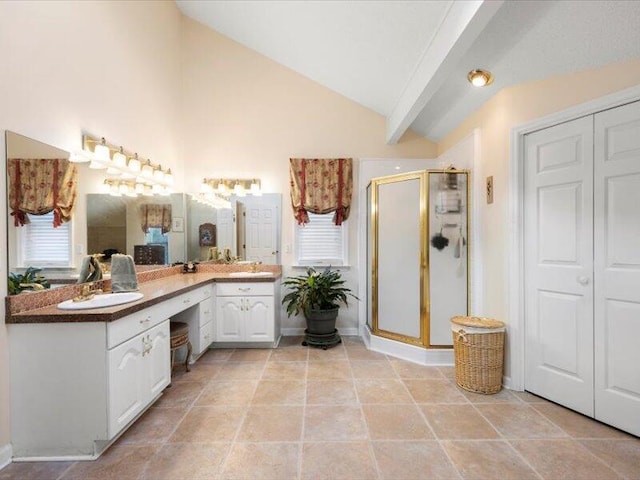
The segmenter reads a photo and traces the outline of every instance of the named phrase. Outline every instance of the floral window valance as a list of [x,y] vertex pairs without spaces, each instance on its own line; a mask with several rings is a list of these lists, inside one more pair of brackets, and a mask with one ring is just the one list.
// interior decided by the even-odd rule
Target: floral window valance
[[141,218],[141,225],[142,229],[145,234],[149,232],[149,228],[161,228],[162,233],[165,234],[171,231],[172,219],[171,213],[172,209],[170,204],[142,204],[140,208]]
[[77,193],[77,167],[66,159],[28,159],[8,158],[9,189],[9,201],[15,227],[30,223],[27,214],[38,215],[44,215],[54,211],[53,227],[57,227],[71,220]]
[[290,158],[291,200],[295,218],[299,224],[309,223],[308,212],[316,214],[323,214],[335,212],[334,222],[338,226],[349,217],[353,185],[352,170],[352,158],[326,159],[316,159]]

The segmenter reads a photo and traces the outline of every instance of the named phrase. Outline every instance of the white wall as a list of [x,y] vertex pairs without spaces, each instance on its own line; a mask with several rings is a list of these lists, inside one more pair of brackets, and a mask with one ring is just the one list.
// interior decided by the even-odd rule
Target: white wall
[[[176,95],[180,88],[180,40],[181,14],[172,2],[113,2],[109,1],[71,2],[0,2],[0,57],[3,61],[0,82],[0,129],[13,131],[69,151],[81,148],[82,131],[105,137],[173,169],[178,165],[180,143],[177,134],[178,105]],[[9,390],[7,347],[7,333],[3,308],[0,317],[0,449],[9,442]],[[7,265],[4,257],[0,263],[0,296],[5,297],[7,290]],[[6,184],[4,174],[0,183],[0,211],[6,211]],[[0,221],[0,238],[6,238],[6,223]],[[0,170],[6,169],[4,154],[0,155]],[[3,134],[0,139],[0,152],[5,150]],[[86,213],[77,211],[76,215],[84,217]]]

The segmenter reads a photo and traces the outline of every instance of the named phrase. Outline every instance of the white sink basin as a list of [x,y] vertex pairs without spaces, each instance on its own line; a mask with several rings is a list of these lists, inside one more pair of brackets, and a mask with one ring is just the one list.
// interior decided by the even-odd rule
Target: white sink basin
[[57,308],[65,310],[76,310],[87,309],[104,308],[127,303],[139,300],[144,296],[142,292],[123,292],[119,293],[97,294],[91,299],[86,301],[76,302],[72,300],[64,301],[57,305]]
[[272,276],[274,272],[261,271],[263,272],[233,272],[229,273],[229,276],[234,277],[253,277]]

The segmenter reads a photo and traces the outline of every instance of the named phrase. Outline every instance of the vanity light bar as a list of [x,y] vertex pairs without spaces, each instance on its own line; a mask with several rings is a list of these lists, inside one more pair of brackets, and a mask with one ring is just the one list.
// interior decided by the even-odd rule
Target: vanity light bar
[[174,179],[170,169],[163,170],[161,166],[152,164],[150,160],[143,160],[139,159],[138,154],[130,154],[125,151],[122,146],[117,146],[107,143],[104,137],[97,138],[85,133],[82,138],[83,148],[82,154],[77,154],[73,156],[73,161],[79,162],[88,161],[84,158],[89,158],[91,162],[90,168],[101,169],[108,168],[107,174],[112,175],[127,174],[131,179],[138,175],[146,178],[145,183],[161,184],[164,187],[173,184]]
[[201,187],[201,193],[215,193],[219,195],[228,196],[232,194],[239,196],[244,196],[248,193],[257,196],[261,195],[261,180],[257,178],[249,179],[236,179],[214,178],[204,178]]
[[161,185],[159,184],[149,185],[135,181],[127,181],[112,179],[105,179],[103,184],[104,186],[103,190],[113,196],[124,196],[136,197],[139,195],[147,196],[154,195],[160,195],[165,196],[173,193],[170,187]]
[[194,200],[199,203],[216,209],[230,209],[231,205],[230,201],[226,198],[216,193],[208,193],[204,194],[202,193],[193,196]]

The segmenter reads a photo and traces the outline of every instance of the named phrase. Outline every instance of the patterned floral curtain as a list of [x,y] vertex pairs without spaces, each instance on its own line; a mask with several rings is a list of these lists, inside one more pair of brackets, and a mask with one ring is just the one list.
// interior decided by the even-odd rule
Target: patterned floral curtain
[[295,218],[299,224],[307,224],[309,220],[307,212],[318,214],[323,214],[335,212],[334,222],[337,226],[349,217],[353,185],[352,164],[352,158],[328,159],[314,159],[290,158],[291,199]]
[[165,234],[171,231],[172,220],[171,211],[172,213],[172,208],[170,204],[142,204],[140,208],[141,218],[141,225],[142,229],[145,234],[149,232],[149,228],[161,228],[162,233]]
[[71,219],[77,194],[77,167],[66,159],[26,159],[8,158],[9,189],[9,202],[15,226],[22,226],[30,222],[27,214],[38,215],[44,215],[52,211],[54,212],[53,226],[57,227]]

